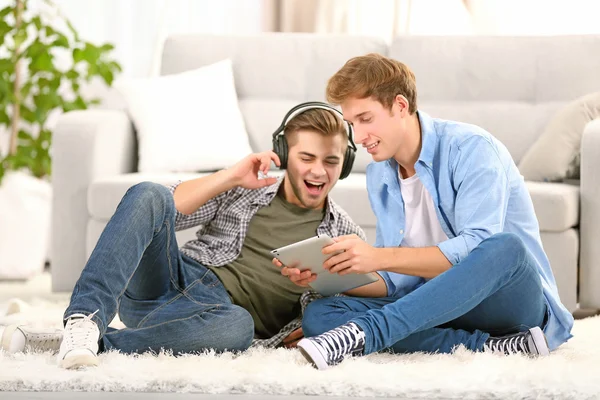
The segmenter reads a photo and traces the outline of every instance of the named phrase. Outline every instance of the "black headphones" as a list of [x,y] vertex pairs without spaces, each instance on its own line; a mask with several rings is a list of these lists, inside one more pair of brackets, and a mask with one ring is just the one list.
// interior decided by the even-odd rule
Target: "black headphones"
[[290,120],[302,113],[312,109],[324,109],[332,112],[342,119],[346,128],[349,143],[344,156],[342,170],[339,179],[344,179],[350,174],[354,161],[357,148],[353,140],[353,126],[343,119],[343,114],[337,109],[326,103],[313,101],[299,104],[291,109],[285,116],[282,123],[273,134],[273,150],[281,160],[280,169],[286,169],[288,158],[288,146],[287,141],[284,135],[284,131]]

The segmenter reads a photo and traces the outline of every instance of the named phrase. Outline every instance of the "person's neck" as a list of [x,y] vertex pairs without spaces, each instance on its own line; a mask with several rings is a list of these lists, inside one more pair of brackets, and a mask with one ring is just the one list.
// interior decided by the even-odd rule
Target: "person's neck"
[[422,144],[422,139],[420,123],[417,113],[416,112],[410,116],[407,124],[407,128],[405,136],[399,151],[395,154],[394,159],[398,162],[403,179],[409,178],[416,173],[414,167],[420,155]]

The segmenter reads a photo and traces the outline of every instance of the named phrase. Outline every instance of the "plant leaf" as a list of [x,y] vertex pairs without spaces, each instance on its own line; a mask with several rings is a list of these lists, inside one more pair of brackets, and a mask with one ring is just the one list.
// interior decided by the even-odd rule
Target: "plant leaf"
[[41,52],[37,57],[33,58],[31,63],[29,67],[31,71],[51,71],[55,70],[53,63],[52,56],[49,52]]
[[12,12],[14,8],[13,6],[8,6],[0,10],[0,18],[3,18]]

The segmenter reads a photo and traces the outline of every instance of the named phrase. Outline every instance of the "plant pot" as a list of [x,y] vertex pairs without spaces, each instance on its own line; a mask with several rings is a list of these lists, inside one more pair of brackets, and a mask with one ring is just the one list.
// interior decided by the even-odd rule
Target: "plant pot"
[[8,171],[5,175],[0,187],[0,280],[6,280],[27,279],[43,271],[48,252],[50,230],[52,189],[50,183],[44,180],[36,178],[24,172]]

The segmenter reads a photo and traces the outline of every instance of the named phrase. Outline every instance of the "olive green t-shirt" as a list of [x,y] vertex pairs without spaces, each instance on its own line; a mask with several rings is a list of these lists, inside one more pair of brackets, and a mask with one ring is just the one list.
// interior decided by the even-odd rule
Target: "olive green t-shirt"
[[219,267],[209,267],[223,283],[234,304],[244,307],[252,315],[255,326],[255,333],[258,338],[271,338],[300,313],[299,302],[300,296],[305,289],[294,284],[288,278],[281,275],[280,269],[272,264],[273,255],[269,251],[314,236],[324,216],[325,209],[305,209],[287,202],[279,193],[270,204],[259,209],[250,222],[240,255],[230,264]]

